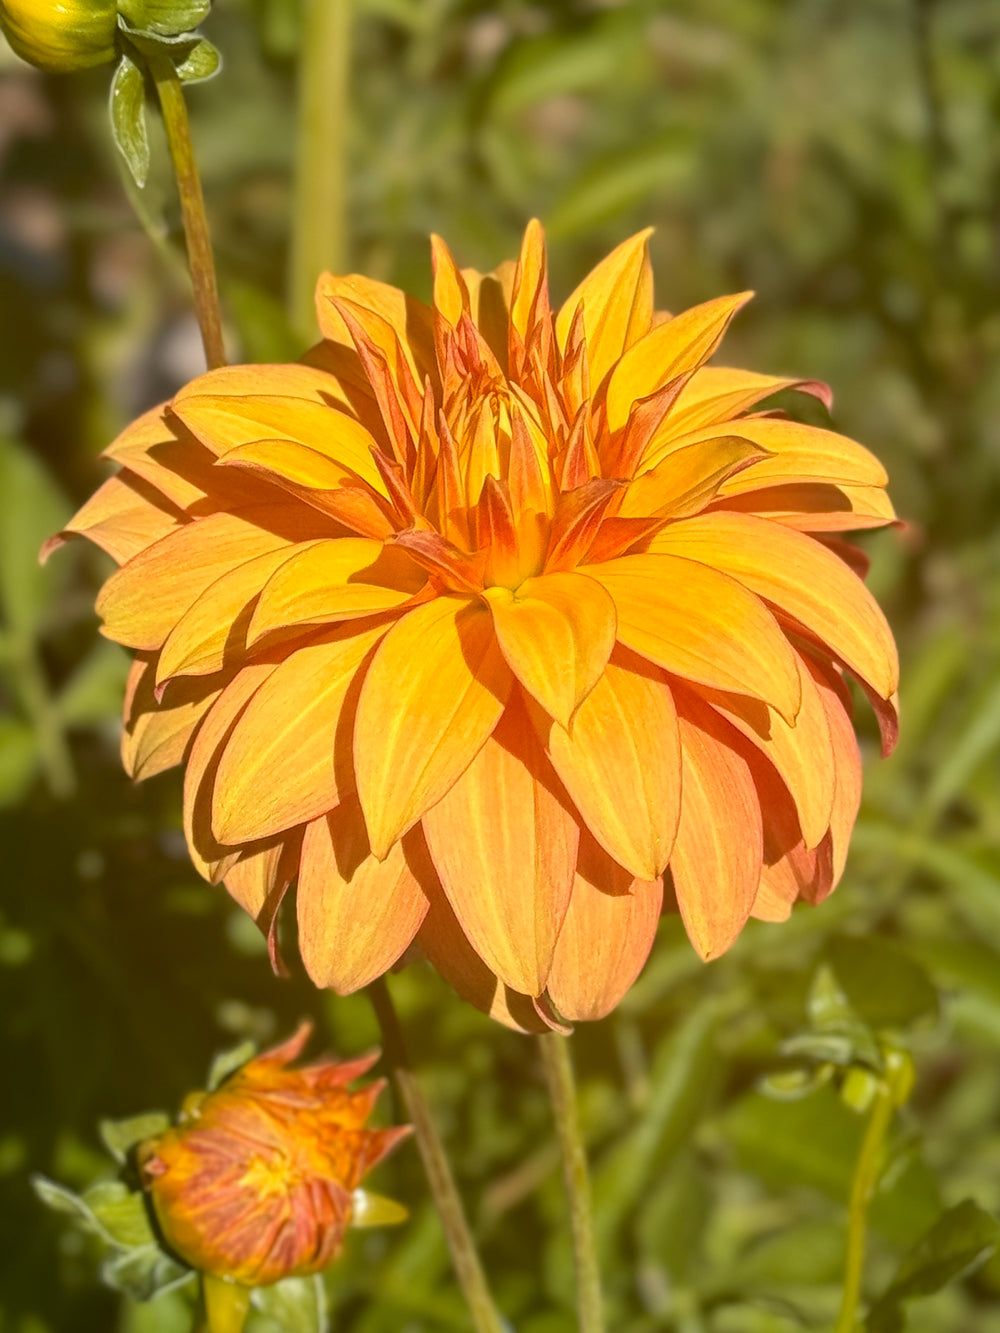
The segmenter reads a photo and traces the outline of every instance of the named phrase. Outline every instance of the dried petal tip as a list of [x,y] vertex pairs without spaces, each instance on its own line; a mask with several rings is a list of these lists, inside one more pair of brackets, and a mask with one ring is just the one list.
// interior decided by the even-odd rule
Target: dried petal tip
[[288,1067],[310,1036],[311,1026],[305,1023],[289,1040],[249,1061],[213,1092],[190,1095],[178,1125],[141,1144],[137,1157],[165,1240],[181,1258],[204,1273],[249,1287],[271,1284],[289,1276],[317,1273],[339,1255],[347,1227],[394,1224],[407,1216],[403,1206],[358,1189],[362,1178],[410,1131],[408,1126],[369,1130],[365,1124],[385,1083],[379,1080],[353,1092],[347,1085],[370,1068],[378,1053],[347,1062],[325,1059],[295,1070]]

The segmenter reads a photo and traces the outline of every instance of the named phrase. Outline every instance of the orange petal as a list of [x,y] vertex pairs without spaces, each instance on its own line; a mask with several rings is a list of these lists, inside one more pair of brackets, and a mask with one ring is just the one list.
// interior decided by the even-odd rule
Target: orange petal
[[359,275],[337,276],[326,272],[319,279],[316,294],[318,321],[324,338],[353,349],[354,341],[341,313],[337,309],[336,302],[346,300],[377,315],[395,330],[418,384],[422,384],[427,374],[436,377],[433,329],[433,312],[431,307],[393,286]]
[[285,841],[278,841],[246,853],[237,859],[224,875],[223,882],[231,897],[263,928],[262,915],[280,887],[286,887],[290,877],[290,859]]
[[288,483],[297,490],[333,491],[358,480],[355,470],[315,449],[290,440],[266,439],[240,445],[228,450],[219,460],[219,465],[237,467],[277,484]]
[[633,402],[648,396],[678,374],[696,371],[714,352],[734,315],[750,298],[753,293],[745,292],[734,296],[722,297],[691,308],[658,325],[628,349],[613,370],[607,382],[606,410],[609,430],[615,431],[626,425]]
[[511,674],[497,646],[489,610],[464,598],[442,596],[405,614],[386,634],[366,675],[359,702],[355,728],[354,753],[357,787],[375,856],[384,857],[395,841],[441,798],[476,755],[499,720],[511,683]]
[[788,919],[799,893],[800,885],[787,856],[781,858],[772,865],[765,864],[762,869],[761,878],[751,911],[753,918],[777,924]]
[[232,569],[210,584],[182,616],[164,642],[157,664],[157,685],[176,675],[200,676],[210,674],[223,668],[228,658],[245,653],[247,640],[247,612],[271,575],[289,559],[289,552],[296,549],[284,541],[276,550],[269,551]]
[[648,956],[656,934],[663,897],[662,879],[647,882],[634,878],[604,854],[586,835],[581,841],[578,866],[569,906],[561,929],[547,983],[547,992],[558,1012],[571,1021],[598,1020],[612,1011],[636,980]]
[[[158,649],[181,617],[211,584],[228,572],[263,554],[291,546],[288,538],[265,526],[278,510],[266,509],[241,513],[216,513],[177,528],[135,556],[106,582],[97,598],[97,611],[104,621],[102,633],[130,647],[145,650]],[[296,508],[291,517],[297,517],[301,511]]]
[[898,662],[893,637],[882,612],[862,582],[837,557],[819,543],[785,527],[754,516],[722,511],[673,523],[650,540],[650,550],[700,560],[729,575],[805,628],[885,699],[892,695],[898,685]]
[[[809,660],[807,665],[817,686],[829,727],[836,770],[836,787],[830,821],[831,843],[831,868],[828,892],[836,885],[844,871],[850,839],[860,806],[862,791],[862,768],[860,752],[848,709],[849,701],[840,694],[843,687],[834,669],[821,667]],[[818,901],[814,896],[809,901]]]
[[187,383],[167,405],[168,411],[175,412],[182,419],[187,408],[202,397],[244,399],[264,395],[276,395],[324,405],[338,403],[344,407],[350,401],[337,376],[322,368],[300,363],[230,365],[210,371]]
[[896,520],[895,511],[885,491],[877,487],[819,482],[793,482],[756,489],[737,495],[725,495],[720,488],[712,508],[754,514],[806,533],[836,533],[884,526]]
[[560,347],[565,349],[570,328],[578,306],[582,305],[592,386],[595,390],[608,371],[627,349],[649,331],[653,310],[653,279],[648,253],[648,241],[653,229],[648,228],[620,244],[587,275],[563,305],[556,319],[556,334]]
[[133,663],[126,692],[125,723],[121,740],[121,754],[123,766],[130,777],[137,782],[158,774],[181,762],[199,723],[220,695],[220,688],[207,692],[199,681],[194,688],[184,687],[172,692],[165,703],[158,704],[154,695],[155,675],[153,664],[141,660]]
[[361,810],[353,800],[306,826],[297,891],[298,941],[304,965],[313,983],[345,995],[361,988],[391,968],[408,947],[428,910],[427,898],[407,862],[402,841],[396,843],[382,863],[371,855]]
[[422,825],[437,873],[463,930],[490,970],[514,990],[537,997],[545,987],[553,952],[572,887],[580,830],[521,708],[513,705],[468,767],[443,798],[424,815]]
[[761,813],[756,789],[748,764],[727,742],[733,731],[706,707],[687,699],[679,717],[683,763],[681,813],[670,867],[679,908],[691,942],[706,961],[728,950],[742,929],[756,897],[763,861]]
[[266,680],[243,712],[223,750],[215,778],[212,811],[212,831],[221,844],[234,845],[267,837],[327,813],[355,789],[351,755],[351,724],[363,662],[385,633],[385,625],[354,631],[352,626],[329,634],[322,641],[294,651]]
[[247,643],[252,645],[268,633],[292,627],[362,617],[399,607],[421,589],[426,575],[400,551],[385,548],[381,542],[364,538],[335,538],[302,547],[274,572],[262,589],[247,630]]
[[599,680],[615,643],[616,617],[614,601],[601,585],[581,574],[556,572],[525,580],[514,593],[503,587],[490,587],[484,594],[492,612],[498,643],[511,669],[528,692],[564,727],[569,726],[571,717]]
[[217,878],[218,863],[226,859],[231,850],[218,845],[211,831],[211,813],[212,791],[223,745],[249,701],[260,687],[277,668],[277,661],[253,663],[243,668],[225,688],[197,731],[185,768],[183,813],[185,833],[191,858],[199,874],[211,882]]
[[749,695],[772,705],[786,720],[793,720],[800,704],[800,684],[794,654],[779,626],[762,602],[731,578],[693,560],[664,560],[662,555],[639,554],[580,568],[610,591],[618,611],[618,641],[676,675],[710,687]]
[[785,784],[795,804],[805,844],[810,849],[820,842],[829,826],[836,784],[836,769],[826,711],[813,678],[800,656],[796,654],[802,691],[802,701],[794,726],[789,726],[779,715],[759,702],[742,696],[709,691],[699,692],[770,760]]
[[570,733],[558,724],[542,725],[540,730],[553,764],[588,828],[608,853],[640,880],[654,880],[664,872],[674,842],[680,803],[680,754],[676,712],[669,685],[637,658],[630,661],[619,653],[608,665],[600,681],[578,710]]
[[661,463],[632,480],[626,488],[616,511],[616,517],[626,518],[657,515],[674,519],[697,513],[717,495],[727,480],[755,465],[765,457],[761,450],[749,442],[734,434],[694,445],[670,453]]
[[733,368],[704,366],[689,380],[670,415],[670,434],[675,436],[709,426],[729,422],[761,401],[783,390],[795,389],[818,398],[829,410],[833,404],[829,387],[821,382],[775,376]]
[[495,1020],[514,1030],[527,1033],[544,1033],[556,1024],[548,1022],[529,996],[519,993],[504,985],[487,966],[466,937],[432,869],[425,885],[430,908],[416,938],[429,960],[458,994]]
[[48,539],[41,551],[42,562],[71,536],[86,537],[107,553],[117,564],[122,565],[176,529],[183,516],[168,502],[159,497],[134,474],[124,473],[109,477],[72,518],[60,533]]

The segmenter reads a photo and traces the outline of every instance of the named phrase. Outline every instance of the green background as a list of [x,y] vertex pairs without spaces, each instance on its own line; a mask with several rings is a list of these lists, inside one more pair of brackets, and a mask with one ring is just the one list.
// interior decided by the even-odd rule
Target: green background
[[[428,231],[443,233],[464,263],[486,268],[513,254],[530,215],[547,223],[554,294],[562,297],[614,243],[650,223],[659,303],[673,310],[747,286],[759,293],[726,340],[725,362],[832,382],[835,426],[881,455],[905,528],[868,537],[873,586],[897,631],[903,658],[903,736],[895,757],[879,763],[869,715],[859,712],[867,759],[865,802],[844,884],[821,909],[799,908],[786,926],[751,925],[728,957],[705,968],[669,918],[642,979],[614,1016],[574,1037],[613,1333],[773,1333],[831,1326],[839,1298],[847,1189],[863,1123],[828,1086],[798,1101],[770,1101],[757,1090],[759,1078],[787,1065],[778,1045],[806,1024],[806,992],[820,960],[831,961],[862,1018],[913,1049],[918,1077],[874,1211],[867,1293],[876,1297],[942,1208],[968,1198],[1000,1211],[1000,284],[1000,14],[990,0],[566,0],[357,0],[350,140],[351,267],[428,294]],[[94,1128],[99,1118],[173,1107],[203,1079],[213,1052],[249,1036],[265,1043],[311,1013],[326,1045],[347,1056],[378,1042],[367,999],[317,995],[302,978],[274,980],[254,928],[221,893],[200,883],[185,860],[176,772],[134,788],[119,770],[116,731],[126,656],[97,636],[92,598],[109,565],[81,543],[38,570],[35,550],[104,475],[96,454],[125,422],[199,370],[199,350],[176,253],[178,221],[157,126],[146,209],[175,255],[165,263],[136,224],[107,133],[107,71],[50,79],[28,69],[0,50],[0,903],[0,1331],[180,1332],[190,1325],[186,1291],[139,1307],[97,1285],[94,1247],[32,1195],[33,1171],[81,1189],[111,1170]],[[572,1333],[572,1273],[553,1134],[533,1042],[491,1025],[418,964],[392,982],[503,1309],[521,1333]],[[223,74],[189,93],[232,336],[245,360],[294,358],[302,349],[283,320],[299,21],[295,0],[220,0],[204,31],[224,52]],[[373,1177],[374,1188],[408,1201],[413,1218],[401,1231],[357,1233],[327,1282],[334,1329],[373,1333],[467,1328],[413,1146],[406,1145]],[[916,1333],[1000,1330],[1000,1260],[909,1307]]]

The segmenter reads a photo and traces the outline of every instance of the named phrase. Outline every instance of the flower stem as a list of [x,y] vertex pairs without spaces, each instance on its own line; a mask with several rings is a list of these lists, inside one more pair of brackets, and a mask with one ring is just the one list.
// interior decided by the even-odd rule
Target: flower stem
[[314,292],[317,279],[323,270],[343,271],[346,255],[346,157],[352,0],[303,0],[295,193],[289,281],[290,318],[296,331],[311,341],[315,335]]
[[575,1087],[568,1038],[558,1033],[550,1033],[538,1037],[562,1156],[565,1186],[570,1208],[570,1220],[577,1280],[578,1319],[581,1333],[604,1333],[605,1324],[591,1202],[590,1184],[585,1150],[577,1114]]
[[414,1129],[415,1137],[450,1250],[455,1271],[478,1333],[502,1333],[503,1325],[493,1300],[443,1146],[435,1128],[428,1104],[410,1063],[398,1017],[385,981],[381,977],[370,985],[369,992],[381,1030],[386,1058]]
[[202,1309],[196,1319],[194,1333],[242,1333],[250,1309],[250,1293],[249,1289],[233,1282],[205,1273],[201,1280]]
[[186,105],[180,80],[173,62],[162,55],[150,55],[148,64],[158,94],[179,193],[196,311],[208,367],[212,369],[226,364],[214,260],[200,178],[195,160]]
[[841,1306],[834,1333],[855,1333],[863,1274],[868,1209],[881,1173],[884,1140],[892,1119],[895,1102],[890,1087],[880,1086],[873,1101],[855,1168],[850,1192],[845,1271]]

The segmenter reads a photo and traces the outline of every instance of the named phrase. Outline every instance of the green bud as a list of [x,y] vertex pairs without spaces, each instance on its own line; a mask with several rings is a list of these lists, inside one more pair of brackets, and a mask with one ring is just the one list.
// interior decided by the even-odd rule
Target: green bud
[[42,69],[53,72],[66,72],[112,62],[116,58],[117,0],[0,0],[0,25],[14,51],[25,60]]

